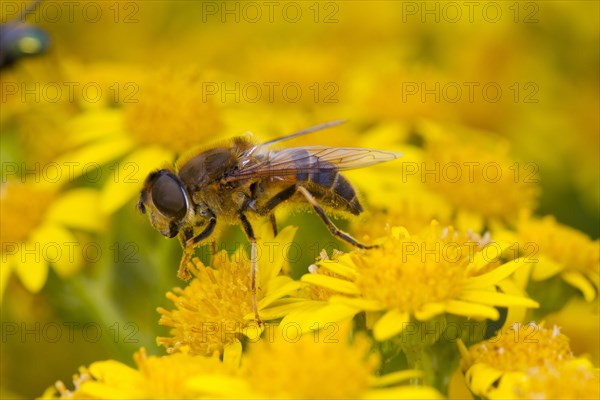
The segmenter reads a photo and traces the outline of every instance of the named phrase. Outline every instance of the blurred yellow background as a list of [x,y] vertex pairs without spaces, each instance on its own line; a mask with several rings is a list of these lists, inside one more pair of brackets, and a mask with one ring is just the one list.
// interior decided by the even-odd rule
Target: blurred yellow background
[[[502,171],[521,183],[529,177],[539,190],[525,211],[547,215],[596,239],[600,236],[600,197],[599,2],[589,1],[442,2],[350,1],[62,1],[44,0],[21,23],[43,29],[52,41],[46,53],[21,59],[1,70],[2,194],[8,199],[10,182],[24,182],[32,187],[2,203],[3,272],[1,398],[38,396],[58,379],[67,382],[80,365],[111,357],[131,364],[131,354],[143,345],[153,354],[162,354],[154,339],[167,331],[158,325],[156,307],[168,304],[163,293],[180,283],[175,276],[180,254],[178,242],[164,240],[134,208],[146,172],[161,167],[192,146],[251,131],[258,140],[266,140],[329,120],[348,119],[344,126],[297,139],[291,145],[321,144],[403,150],[409,161],[439,159],[448,151],[490,142],[498,146],[487,161],[508,153]],[[75,264],[51,263],[35,277],[8,265],[6,242],[22,243],[42,221],[51,221],[64,240],[76,242],[75,253],[86,251]],[[350,175],[369,206],[386,208],[400,200],[386,200],[386,193],[412,191],[398,170],[374,169],[375,173]],[[299,226],[297,240],[306,249],[318,240],[333,241],[313,214],[281,214],[283,223]],[[468,203],[469,193],[451,197],[454,186],[435,188],[455,208],[510,196],[495,185]],[[1,13],[3,26],[14,24],[26,1],[3,1]],[[597,323],[586,347],[598,366]],[[315,246],[292,268],[305,268],[319,252]],[[386,171],[395,189],[377,182],[376,171]],[[223,233],[229,240],[245,241],[241,231],[233,228]],[[431,150],[421,158],[411,158],[410,148]],[[508,221],[519,216],[516,208],[504,214]],[[481,160],[465,150],[464,162]],[[439,147],[422,146],[429,140]]]

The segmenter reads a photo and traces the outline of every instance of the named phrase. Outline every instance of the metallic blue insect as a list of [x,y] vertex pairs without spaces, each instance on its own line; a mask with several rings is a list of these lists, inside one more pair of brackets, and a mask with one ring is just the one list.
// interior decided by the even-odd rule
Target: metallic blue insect
[[24,9],[19,16],[0,25],[0,69],[6,68],[12,65],[20,59],[24,57],[39,55],[47,51],[50,45],[50,38],[47,32],[37,26],[26,23],[24,21],[27,15],[36,10],[42,0],[35,0]]

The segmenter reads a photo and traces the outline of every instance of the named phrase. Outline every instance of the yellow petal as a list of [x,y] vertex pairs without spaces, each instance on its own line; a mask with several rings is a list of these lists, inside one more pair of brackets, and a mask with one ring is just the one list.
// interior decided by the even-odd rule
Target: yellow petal
[[[497,284],[503,294],[504,293],[510,295],[522,297],[526,297],[527,295],[524,289],[517,285],[511,277],[502,281]],[[528,312],[526,307],[513,306],[508,308],[508,310],[504,326],[510,326],[514,323],[524,321],[526,317]],[[522,268],[517,270],[513,276],[524,270],[526,268]]]
[[33,293],[36,293],[40,291],[46,282],[48,273],[48,263],[42,258],[42,247],[40,243],[33,240],[31,240],[26,243],[22,244],[19,252],[14,259],[14,271],[27,290]]
[[415,318],[421,321],[425,321],[430,319],[445,312],[446,310],[446,305],[443,303],[427,303],[414,313]]
[[82,398],[114,400],[129,399],[139,399],[148,395],[140,389],[135,389],[142,387],[141,383],[134,386],[132,383],[125,383],[118,387],[102,382],[90,381],[84,381],[77,391],[77,395]]
[[106,182],[101,194],[101,211],[106,214],[111,214],[138,195],[147,176],[152,171],[161,168],[165,163],[170,161],[173,157],[172,153],[160,147],[146,147],[134,152],[118,163],[118,168],[114,171],[114,175]]
[[397,309],[392,309],[385,313],[382,317],[378,319],[373,328],[373,332],[374,338],[378,341],[384,341],[400,333],[410,321],[410,314],[406,312],[403,312]]
[[596,290],[592,284],[580,273],[575,271],[570,271],[568,272],[563,272],[561,275],[564,280],[572,286],[578,289],[583,293],[585,300],[589,302],[593,301],[596,297]]
[[235,339],[234,341],[229,343],[225,344],[224,348],[223,357],[223,364],[228,365],[234,368],[239,367],[241,361],[242,353],[242,346],[239,340]]
[[249,389],[247,383],[243,380],[239,378],[222,375],[212,374],[202,374],[204,375],[192,376],[186,382],[186,387],[191,390],[195,391],[202,395],[197,397],[207,397],[211,398],[218,397],[233,398],[242,393],[247,393]]
[[465,374],[465,378],[470,389],[477,395],[485,395],[495,382],[502,376],[503,373],[491,367],[486,364],[478,363],[470,367]]
[[[296,299],[283,299],[286,300],[292,300],[288,302],[280,300],[273,303],[269,306],[259,311],[260,318],[266,321],[277,319],[284,317],[292,312],[306,307],[307,301],[303,299],[300,300]],[[253,311],[244,316],[244,320],[253,320],[255,317]],[[317,303],[323,304],[323,302],[314,302]]]
[[481,232],[483,229],[483,218],[476,213],[469,212],[464,210],[461,210],[457,213],[455,226],[458,230],[465,231],[469,229],[475,232]]
[[561,264],[556,262],[548,257],[542,255],[536,256],[538,263],[532,263],[534,267],[531,274],[531,279],[534,281],[540,281],[545,280],[557,274],[561,271],[565,269],[565,266]]
[[261,309],[265,308],[275,301],[283,297],[295,292],[301,288],[306,285],[303,283],[298,281],[294,281],[288,277],[280,277],[285,278],[288,282],[281,286],[277,289],[272,291],[268,291],[266,296],[258,302],[258,308]]
[[70,183],[75,178],[82,177],[86,183],[95,183],[103,181],[103,171],[100,167],[105,164],[121,157],[133,148],[134,144],[131,138],[124,136],[117,136],[108,138],[100,142],[96,142],[82,147],[82,148],[59,157],[55,162],[60,166],[65,166],[57,183],[54,179],[47,183],[52,185]]
[[488,318],[496,321],[499,317],[499,312],[495,308],[488,306],[479,304],[475,304],[468,302],[457,300],[450,300],[446,302],[446,311],[449,313],[462,316],[474,318]]
[[371,390],[363,394],[360,398],[373,400],[382,399],[410,399],[414,400],[425,399],[429,400],[444,399],[444,396],[435,389],[431,387],[423,386],[411,386],[407,385],[393,388],[383,389]]
[[76,145],[82,145],[90,142],[94,140],[106,138],[110,136],[125,135],[123,125],[123,113],[122,109],[115,109],[113,110],[104,108],[99,110],[91,110],[83,112],[72,118],[67,122],[66,127],[69,137],[69,143]]
[[53,203],[47,213],[47,220],[63,224],[71,228],[92,231],[98,231],[104,226],[104,219],[99,213],[100,203],[100,195],[99,191],[88,188],[82,188],[80,189],[74,189],[64,193]]
[[524,258],[518,258],[518,259],[510,261],[502,265],[487,273],[467,279],[464,288],[467,289],[474,289],[483,288],[495,285],[495,284],[511,275],[514,271],[524,265]]
[[514,306],[519,306],[535,308],[539,308],[539,303],[529,298],[514,296],[502,293],[490,291],[469,290],[462,293],[459,298],[465,301],[494,306],[501,306],[505,307]]
[[68,230],[59,225],[48,223],[37,229],[32,238],[41,245],[41,257],[48,263],[53,266],[58,275],[64,279],[79,271],[85,257],[89,257],[89,261],[95,261],[102,256],[101,250],[96,242],[84,243],[80,243],[72,233]]
[[358,274],[355,268],[344,264],[338,260],[326,260],[318,263],[319,267],[321,267],[329,271],[349,279],[354,279]]
[[498,260],[503,253],[514,244],[506,241],[500,242],[494,242],[487,245],[480,251],[475,254],[474,258],[471,262],[467,267],[467,271],[472,271],[476,272],[480,270],[492,262]]
[[313,284],[322,287],[336,291],[341,293],[353,295],[360,294],[360,290],[356,286],[354,283],[340,279],[325,275],[309,273],[302,276],[301,281]]
[[285,330],[290,337],[299,334],[305,334],[315,330],[325,329],[329,331],[337,329],[340,322],[352,319],[358,311],[354,308],[338,304],[329,304],[321,302],[312,304],[308,304],[304,307],[290,313],[283,319],[279,325],[280,329]]
[[293,226],[287,226],[277,234],[277,238],[269,241],[260,243],[263,253],[259,259],[260,281],[261,287],[265,287],[268,283],[280,273],[282,268],[288,261],[288,254],[284,251],[290,243],[292,243],[298,228]]
[[3,295],[9,280],[12,274],[12,264],[14,263],[13,258],[16,255],[10,255],[0,254],[0,256],[2,259],[0,262],[0,304],[2,303]]
[[411,379],[423,377],[423,371],[419,370],[405,370],[389,373],[379,376],[372,376],[370,379],[371,386],[377,387],[378,386],[386,386],[394,384]]
[[377,301],[368,299],[335,295],[334,295],[329,298],[329,302],[332,304],[342,304],[358,309],[356,310],[371,311],[380,311],[385,307]]

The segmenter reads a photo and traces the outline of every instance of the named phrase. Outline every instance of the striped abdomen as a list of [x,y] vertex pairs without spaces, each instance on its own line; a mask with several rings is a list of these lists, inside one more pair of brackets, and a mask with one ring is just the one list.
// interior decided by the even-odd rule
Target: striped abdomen
[[296,176],[297,181],[304,186],[322,203],[334,208],[340,208],[353,214],[357,215],[361,213],[363,209],[358,200],[355,190],[344,176],[340,174],[336,166],[328,162],[320,161],[316,156],[311,156],[296,160],[297,173]]

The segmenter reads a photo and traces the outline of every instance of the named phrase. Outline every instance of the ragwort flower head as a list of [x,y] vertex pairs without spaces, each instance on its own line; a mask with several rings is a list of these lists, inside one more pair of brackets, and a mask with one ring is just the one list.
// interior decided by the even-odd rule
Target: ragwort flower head
[[52,185],[33,184],[10,180],[0,186],[0,212],[2,216],[1,233],[1,251],[0,300],[13,271],[26,289],[34,293],[42,289],[48,275],[50,265],[61,278],[69,277],[78,271],[85,262],[81,251],[74,251],[73,244],[78,243],[72,230],[96,231],[102,229],[102,222],[98,212],[99,193],[92,189],[84,188],[62,191]]
[[326,335],[322,332],[309,333],[299,337],[287,337],[282,330],[275,331],[271,339],[251,344],[247,355],[242,362],[242,372],[254,397],[297,398],[333,398],[337,399],[348,398],[440,398],[440,394],[435,389],[424,386],[409,386],[397,385],[400,381],[420,377],[419,371],[407,370],[393,374],[376,377],[375,374],[380,365],[380,356],[370,350],[371,344],[363,335],[357,335],[352,343],[348,342],[344,334],[339,334],[343,329],[332,335]]
[[[210,267],[204,265],[195,257],[188,266],[194,278],[184,289],[176,288],[166,296],[176,305],[176,309],[171,311],[161,308],[157,309],[161,315],[160,324],[171,327],[171,337],[161,337],[157,339],[158,344],[166,347],[169,352],[177,351],[182,346],[189,347],[190,354],[210,355],[215,352],[221,353],[227,345],[240,341],[245,336],[255,341],[262,334],[262,328],[258,326],[254,318],[250,277],[251,263],[243,248],[239,247],[237,251],[229,256],[225,250],[213,255]],[[262,319],[267,320],[278,317],[262,311],[281,298],[298,290],[301,284],[280,273],[286,261],[286,255],[281,252],[275,252],[268,254],[264,253],[258,258],[257,295],[259,313]],[[295,235],[296,227],[286,227],[274,238],[268,234],[270,227],[267,223],[256,232],[262,232],[258,247],[264,249],[261,243],[275,240],[281,243],[289,243]],[[285,312],[285,306],[277,312]]]
[[561,333],[557,326],[550,329],[532,322],[526,325],[517,324],[503,329],[495,336],[468,349],[459,341],[459,348],[462,354],[461,366],[465,374],[467,384],[472,392],[485,398],[538,398],[542,399],[565,398],[597,398],[599,388],[598,371],[593,369],[588,359],[574,357],[569,345],[569,339]]
[[590,302],[594,300],[600,287],[600,241],[591,239],[583,233],[565,225],[558,223],[551,215],[541,219],[531,218],[525,218],[521,220],[518,226],[517,240],[524,245],[529,244],[535,246],[536,253],[533,258],[537,261],[533,267],[531,279],[535,281],[541,281],[559,274],[563,280],[583,293],[585,299]]
[[410,236],[404,228],[395,228],[380,247],[366,252],[358,251],[343,255],[336,260],[322,261],[316,264],[320,267],[339,274],[343,280],[316,273],[304,275],[302,281],[336,290],[340,295],[330,297],[328,304],[333,307],[345,306],[354,309],[354,313],[361,311],[372,311],[382,314],[373,327],[374,336],[378,340],[385,340],[400,333],[412,317],[423,322],[441,314],[448,313],[473,318],[487,318],[495,320],[500,318],[496,306],[538,307],[537,303],[529,299],[497,292],[496,284],[510,275],[521,265],[516,261],[500,265],[499,258],[506,245],[492,242],[488,236],[480,237],[472,233],[462,234],[450,227],[443,229],[433,222],[430,232],[422,236]]
[[[74,389],[69,391],[62,382],[58,382],[55,388],[49,388],[43,398],[53,398],[57,394],[62,398],[91,399],[155,399],[184,398],[213,397],[221,395],[229,389],[226,385],[220,388],[213,386],[206,385],[202,388],[193,387],[188,384],[193,378],[208,377],[214,380],[221,379],[228,379],[236,373],[236,366],[222,362],[217,356],[207,357],[190,355],[184,347],[181,352],[166,356],[148,356],[143,347],[134,357],[136,369],[114,360],[100,361],[92,363],[88,368],[80,368],[80,374],[74,376]],[[234,393],[227,393],[230,398]]]
[[479,132],[448,132],[435,126],[423,125],[423,134],[425,138],[425,162],[422,168],[422,177],[427,186],[444,196],[457,211],[456,224],[461,228],[471,228],[479,231],[487,224],[515,222],[520,213],[530,212],[536,208],[539,191],[536,185],[538,177],[535,163],[518,163],[510,157],[508,143],[500,138],[492,139]]

